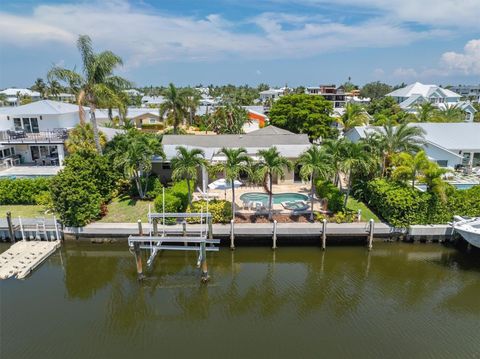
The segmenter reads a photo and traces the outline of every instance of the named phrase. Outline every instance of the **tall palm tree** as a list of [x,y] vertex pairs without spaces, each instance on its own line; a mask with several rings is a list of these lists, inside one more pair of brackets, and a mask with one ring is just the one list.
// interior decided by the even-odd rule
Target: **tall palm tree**
[[62,86],[60,84],[57,80],[52,80],[48,82],[48,87],[46,91],[47,91],[49,96],[54,96],[52,97],[57,98],[60,94],[62,90]]
[[315,184],[318,177],[327,178],[332,172],[331,158],[325,150],[313,144],[309,149],[302,153],[297,162],[297,164],[301,165],[300,172],[300,176],[305,179],[309,179],[311,183],[310,194],[311,207],[310,216],[310,220],[313,221],[314,217],[313,207],[314,207]]
[[187,107],[186,103],[185,98],[179,90],[171,83],[170,83],[168,88],[164,90],[163,95],[165,101],[160,105],[160,109],[159,114],[162,119],[166,113],[171,116],[169,116],[173,121],[173,133],[177,134],[179,126],[187,115]]
[[337,187],[340,182],[340,173],[341,155],[341,151],[342,143],[346,141],[346,137],[338,140],[336,139],[327,139],[323,142],[322,147],[326,153],[329,157],[332,168],[334,175],[333,182]]
[[443,108],[438,110],[438,119],[442,122],[460,122],[464,120],[465,118],[465,114],[463,110],[457,105],[447,105]]
[[[84,150],[95,151],[96,147],[92,126],[90,123],[81,123],[76,126],[68,132],[68,137],[65,142],[66,149],[70,154],[76,152],[80,150]],[[100,131],[99,134],[100,144],[103,149],[106,144],[107,139],[105,134]]]
[[225,148],[225,147],[220,150],[219,154],[224,154],[226,158],[225,162],[221,163],[221,166],[224,171],[226,179],[231,182],[232,196],[232,218],[235,219],[235,187],[234,183],[239,177],[241,172],[247,172],[250,159],[247,155],[247,150],[244,148]]
[[71,70],[54,66],[49,72],[48,77],[50,81],[54,79],[66,82],[70,86],[73,93],[77,93],[77,101],[79,106],[80,120],[83,124],[84,118],[83,104],[86,103],[90,108],[90,119],[93,129],[96,148],[98,153],[102,155],[102,150],[97,123],[95,115],[95,111],[100,98],[110,97],[115,98],[116,89],[125,89],[132,86],[128,81],[121,77],[113,75],[113,70],[118,66],[123,64],[122,60],[119,56],[108,50],[98,53],[94,53],[90,37],[86,35],[80,35],[77,41],[77,46],[82,58],[83,66],[83,74],[79,74],[75,70]]
[[368,124],[369,117],[367,113],[363,107],[358,104],[352,103],[348,103],[345,107],[345,113],[338,119],[338,123],[343,126],[343,131],[345,132],[352,128],[356,126],[362,126]]
[[172,175],[172,179],[176,181],[178,180],[185,179],[187,180],[188,197],[188,201],[191,206],[191,194],[190,181],[197,177],[197,170],[199,167],[208,164],[204,157],[204,151],[197,149],[188,150],[188,149],[182,146],[178,146],[176,149],[177,153],[175,157],[171,160],[172,168],[173,168]]
[[394,126],[392,122],[390,121],[380,128],[374,128],[374,136],[376,136],[379,144],[382,149],[382,176],[384,176],[388,167],[390,166],[391,158],[395,153],[400,152],[414,153],[420,150],[421,146],[424,142],[424,136],[425,132],[422,128],[415,126],[410,126],[405,123]]
[[280,154],[275,146],[265,150],[259,150],[258,155],[260,156],[260,160],[258,164],[258,169],[265,179],[268,175],[269,185],[269,213],[268,217],[270,221],[272,218],[272,211],[273,189],[273,176],[275,175],[283,180],[285,176],[285,169],[290,171],[293,169],[293,165],[291,161],[284,157]]
[[402,152],[395,156],[392,163],[396,166],[392,174],[392,178],[399,180],[410,180],[413,188],[415,185],[415,181],[418,175],[430,167],[430,162],[424,150],[418,152],[414,155],[404,152]]
[[37,78],[35,81],[34,85],[31,88],[32,91],[36,91],[39,92],[40,96],[42,99],[46,97],[47,91],[47,85],[42,78]]
[[344,208],[346,208],[351,189],[352,184],[354,175],[359,172],[366,171],[372,164],[372,159],[369,155],[365,148],[365,144],[361,142],[355,143],[350,141],[346,141],[342,143],[341,152],[341,168],[346,177],[347,181],[347,189],[344,201]]
[[7,97],[4,93],[0,93],[0,106],[3,106],[6,102],[7,104]]
[[197,90],[193,88],[187,87],[189,88],[186,88],[181,91],[181,95],[183,96],[186,108],[188,112],[189,118],[189,125],[193,125],[195,115],[196,111],[200,104],[201,97],[201,93]]

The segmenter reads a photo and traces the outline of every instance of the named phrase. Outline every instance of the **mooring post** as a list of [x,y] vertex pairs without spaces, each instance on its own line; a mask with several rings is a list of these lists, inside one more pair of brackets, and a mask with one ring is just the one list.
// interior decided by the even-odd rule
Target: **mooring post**
[[372,250],[373,246],[373,242],[374,228],[374,220],[372,219],[370,219],[369,233],[368,240],[368,249],[369,251]]
[[10,241],[11,243],[15,243],[15,236],[12,222],[11,213],[9,210],[6,214],[7,223],[9,235],[10,237]]
[[138,224],[138,232],[139,236],[143,236],[143,233],[142,222],[140,218],[137,222]]
[[138,242],[134,242],[134,250],[136,265],[138,280],[142,280],[144,278],[143,271],[143,266],[141,254],[140,249],[140,243]]
[[322,224],[322,250],[326,250],[326,238],[327,220],[325,219],[323,219]]
[[273,242],[272,248],[274,251],[277,247],[277,243],[276,245],[277,239],[277,220],[274,220],[273,223],[273,234],[272,238]]
[[[208,224],[208,239],[213,239],[213,231],[212,216],[210,215],[208,215],[208,220],[207,218]],[[207,203],[208,205],[208,202]]]
[[153,218],[152,224],[153,226],[153,234],[154,236],[158,236],[158,225],[157,218]]
[[209,279],[208,273],[208,269],[206,253],[206,242],[202,240],[201,245],[201,281],[204,283],[208,281]]
[[234,222],[233,218],[230,222],[230,246],[231,250],[233,250],[235,249],[234,240],[235,239],[234,232]]

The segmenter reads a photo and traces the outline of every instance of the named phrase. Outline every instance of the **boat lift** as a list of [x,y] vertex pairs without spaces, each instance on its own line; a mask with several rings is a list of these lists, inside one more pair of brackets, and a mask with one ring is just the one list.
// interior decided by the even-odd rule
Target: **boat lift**
[[[163,250],[184,251],[195,251],[199,252],[197,263],[197,267],[201,267],[201,279],[203,283],[209,280],[206,251],[219,251],[219,248],[213,245],[221,243],[219,239],[213,239],[212,226],[212,215],[208,211],[208,201],[207,204],[207,212],[193,213],[151,213],[149,208],[148,218],[149,226],[149,230],[148,235],[143,235],[142,223],[139,219],[138,223],[139,231],[138,235],[131,235],[128,239],[129,250],[135,257],[137,272],[139,279],[143,279],[143,266],[141,252],[143,250],[150,252],[147,262],[147,269],[151,268],[158,253]],[[187,219],[198,219],[199,224],[195,225],[195,228],[187,231]],[[173,220],[176,224],[180,218],[182,221],[181,228],[177,225],[168,225],[167,223]]]

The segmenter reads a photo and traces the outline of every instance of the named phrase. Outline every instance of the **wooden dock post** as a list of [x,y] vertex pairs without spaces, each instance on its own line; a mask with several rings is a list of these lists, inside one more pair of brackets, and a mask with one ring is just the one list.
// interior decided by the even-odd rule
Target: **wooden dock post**
[[277,220],[274,220],[273,223],[273,233],[272,237],[273,243],[272,248],[274,251],[277,247]]
[[234,221],[233,218],[230,222],[230,249],[233,250],[235,249],[234,240],[235,239],[234,232]]
[[143,271],[143,266],[141,254],[140,249],[140,242],[135,242],[134,245],[134,253],[135,257],[138,280],[142,280],[144,278]]
[[142,222],[140,219],[137,221],[138,225],[138,230],[139,236],[143,236]]
[[208,239],[213,239],[213,226],[212,221],[213,223],[212,216],[208,216],[207,223],[208,221]]
[[153,234],[154,236],[158,236],[158,222],[156,218],[154,218],[152,222],[153,228]]
[[7,223],[9,235],[10,237],[10,241],[11,243],[15,243],[15,235],[12,222],[11,213],[9,210],[6,214]]
[[208,269],[206,253],[206,242],[204,241],[202,241],[201,245],[200,243],[201,251],[201,279],[202,283],[206,283],[209,279],[208,273]]
[[374,220],[372,219],[370,219],[369,224],[369,228],[368,245],[368,249],[369,251],[372,250],[373,246],[373,242],[374,228]]
[[327,220],[325,219],[323,219],[322,224],[322,250],[326,250],[326,238]]

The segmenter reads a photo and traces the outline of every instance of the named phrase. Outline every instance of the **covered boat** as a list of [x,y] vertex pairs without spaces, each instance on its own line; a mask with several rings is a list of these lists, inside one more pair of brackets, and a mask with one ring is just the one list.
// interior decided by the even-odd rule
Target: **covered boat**
[[455,216],[452,224],[454,231],[458,233],[470,244],[480,249],[480,218],[464,218],[459,216]]

